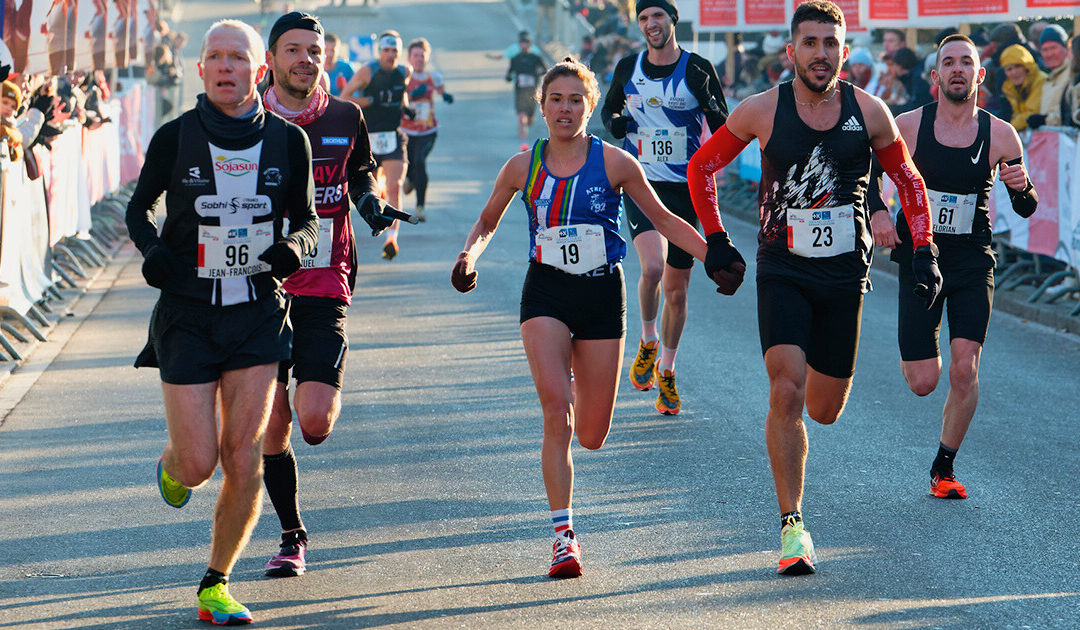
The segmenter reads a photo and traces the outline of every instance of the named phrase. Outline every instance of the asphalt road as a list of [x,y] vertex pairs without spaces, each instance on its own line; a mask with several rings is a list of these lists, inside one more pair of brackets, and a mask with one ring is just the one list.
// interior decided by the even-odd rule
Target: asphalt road
[[[251,608],[259,627],[586,628],[763,627],[1071,627],[1080,613],[1076,527],[1080,448],[1075,437],[1080,345],[1076,337],[995,313],[983,358],[981,407],[956,464],[971,496],[965,501],[940,501],[928,496],[928,468],[936,449],[945,388],[920,400],[903,385],[896,345],[895,279],[874,271],[875,291],[866,297],[858,370],[848,408],[836,426],[811,426],[804,515],[819,551],[817,576],[778,578],[778,514],[764,443],[767,382],[757,342],[753,280],[733,298],[719,297],[699,272],[691,284],[690,315],[677,363],[684,410],[676,418],[657,415],[650,396],[622,383],[610,440],[597,452],[576,448],[575,524],[584,548],[585,576],[565,582],[545,578],[552,537],[539,466],[540,413],[517,332],[517,307],[528,244],[524,211],[516,200],[479,265],[479,289],[463,297],[448,285],[450,268],[502,162],[518,147],[503,63],[483,58],[513,41],[518,26],[500,2],[381,2],[377,15],[326,18],[338,34],[396,28],[406,37],[427,36],[456,103],[437,107],[442,126],[430,163],[433,179],[426,224],[402,227],[401,256],[389,264],[378,257],[380,241],[361,237],[360,280],[349,323],[350,347],[341,419],[331,439],[316,448],[294,441],[301,471],[301,502],[311,537],[309,574],[297,579],[264,580],[261,567],[277,546],[278,526],[269,503],[233,576],[232,593]],[[132,369],[156,294],[144,284],[131,248],[124,250],[50,340],[0,390],[11,408],[0,430],[0,627],[194,628],[195,587],[208,558],[209,520],[219,485],[218,475],[180,511],[163,504],[154,485],[154,466],[166,437],[157,372]],[[197,42],[211,19],[254,13],[249,3],[187,3],[181,25]],[[755,227],[732,218],[728,226],[745,255],[753,251]],[[637,335],[637,307],[630,300],[630,335]],[[625,264],[632,283],[638,266],[632,253]]]

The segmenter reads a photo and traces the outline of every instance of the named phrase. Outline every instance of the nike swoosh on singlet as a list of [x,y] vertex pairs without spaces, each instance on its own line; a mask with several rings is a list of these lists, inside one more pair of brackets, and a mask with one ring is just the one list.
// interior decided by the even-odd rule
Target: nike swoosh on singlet
[[972,164],[977,164],[981,155],[981,151],[983,147],[983,142],[980,142],[980,145],[978,150],[974,158],[971,159]]

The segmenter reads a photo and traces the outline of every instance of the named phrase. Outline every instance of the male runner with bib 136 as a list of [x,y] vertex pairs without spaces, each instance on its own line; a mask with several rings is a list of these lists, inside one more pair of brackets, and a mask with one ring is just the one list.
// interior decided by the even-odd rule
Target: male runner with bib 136
[[[651,185],[666,206],[695,227],[698,223],[686,183],[686,168],[690,157],[710,135],[710,129],[718,130],[727,118],[727,107],[718,76],[709,60],[678,47],[674,33],[678,15],[674,0],[639,0],[636,6],[638,25],[646,39],[647,50],[624,57],[616,66],[612,82],[601,112],[602,121],[615,138],[625,138],[623,148],[641,162]],[[632,386],[647,391],[658,381],[657,411],[669,415],[678,414],[682,406],[675,382],[674,362],[687,313],[687,292],[694,258],[676,246],[667,244],[629,197],[624,196],[628,224],[641,267],[637,290],[643,327],[636,358],[629,371]],[[656,322],[662,285],[664,299],[659,337]]]
[[297,384],[293,402],[303,438],[308,444],[317,445],[327,438],[340,412],[340,391],[348,349],[346,314],[355,284],[356,254],[349,212],[350,198],[375,234],[391,225],[393,218],[409,217],[383,204],[375,192],[374,165],[362,112],[356,104],[327,94],[318,84],[324,46],[323,28],[315,16],[295,11],[278,18],[270,32],[266,59],[273,72],[273,83],[264,96],[265,107],[305,130],[311,145],[316,210],[319,216],[318,246],[302,260],[302,268],[284,282],[293,330],[292,358],[280,364],[274,402],[263,447],[264,483],[283,529],[280,550],[266,565],[266,575],[279,577],[294,576],[304,573],[307,532],[299,515],[297,467],[290,440],[292,418],[287,387],[291,368]]
[[987,200],[996,174],[1007,187],[1014,210],[1022,217],[1032,216],[1037,206],[1037,197],[1023,165],[1021,141],[1012,125],[977,107],[975,95],[985,76],[976,46],[964,35],[951,35],[940,43],[932,78],[938,87],[940,100],[899,116],[895,121],[927,186],[935,242],[940,250],[938,261],[943,278],[942,292],[928,311],[910,293],[914,283],[909,264],[913,254],[909,225],[901,214],[895,227],[887,209],[873,213],[871,220],[876,245],[893,248],[892,259],[900,263],[898,332],[902,371],[911,391],[923,397],[935,390],[942,370],[938,339],[943,311],[947,309],[950,335],[950,386],[944,407],[938,452],[930,470],[930,491],[936,498],[967,498],[966,487],[954,478],[953,461],[976,410],[979,389],[978,368],[992,307],[995,259],[991,246],[992,234]]
[[[595,76],[583,65],[568,58],[544,74],[538,97],[550,137],[536,142],[532,150],[513,155],[499,171],[492,193],[470,233],[450,277],[455,289],[465,293],[476,287],[475,261],[486,248],[515,193],[520,190],[530,224],[529,268],[522,291],[519,328],[543,414],[542,472],[556,537],[548,577],[575,577],[581,575],[581,548],[573,530],[572,513],[573,467],[570,446],[574,434],[585,449],[600,449],[609,433],[621,369],[625,328],[625,291],[621,263],[627,246],[619,233],[623,189],[667,237],[702,260],[707,246],[695,229],[665,208],[648,184],[639,163],[623,151],[587,134],[586,125],[600,97]],[[576,393],[571,395],[571,367],[575,373]]]
[[853,374],[860,328],[863,293],[869,288],[868,274],[873,248],[866,197],[872,155],[876,155],[899,189],[915,244],[912,265],[916,291],[929,309],[942,282],[935,261],[925,187],[883,102],[837,77],[847,54],[844,15],[835,4],[826,0],[808,0],[794,11],[787,54],[796,69],[796,78],[741,102],[725,124],[691,159],[688,178],[695,209],[706,231],[709,250],[704,267],[723,292],[733,292],[741,281],[745,266],[719,221],[714,174],[757,137],[761,149],[762,176],[759,191],[761,225],[757,263],[758,315],[761,344],[770,386],[765,436],[781,515],[781,556],[777,572],[790,575],[815,572],[816,554],[800,515],[807,446],[803,408],[814,421],[830,425],[839,418],[847,400]]
[[[255,87],[265,72],[263,45],[256,31],[242,22],[228,20],[215,23],[204,36],[198,68],[205,89],[194,108],[162,126],[153,136],[126,215],[129,234],[145,258],[142,271],[148,283],[162,291],[150,321],[149,342],[136,361],[136,367],[159,367],[169,439],[156,469],[160,496],[172,507],[184,507],[194,489],[208,481],[220,461],[224,480],[214,513],[209,566],[198,587],[198,618],[218,624],[251,623],[251,613],[228,593],[227,579],[255,524],[261,500],[261,451],[279,362],[290,358],[292,334],[280,281],[301,267],[301,256],[315,248],[318,224],[314,206],[310,145],[301,129],[264,110]],[[155,204],[165,191],[166,215],[160,237],[157,232]],[[282,236],[286,212],[291,218],[288,236]]]
[[[391,30],[381,34],[379,38],[379,58],[360,68],[342,90],[342,97],[352,100],[361,106],[368,126],[371,149],[377,165],[383,169],[386,178],[387,200],[390,206],[399,209],[406,158],[407,136],[400,128],[402,117],[416,115],[409,106],[406,89],[411,73],[409,66],[396,63],[402,50],[402,38],[397,32]],[[399,252],[397,241],[398,225],[396,221],[386,232],[386,239],[383,249],[383,257],[391,261]]]

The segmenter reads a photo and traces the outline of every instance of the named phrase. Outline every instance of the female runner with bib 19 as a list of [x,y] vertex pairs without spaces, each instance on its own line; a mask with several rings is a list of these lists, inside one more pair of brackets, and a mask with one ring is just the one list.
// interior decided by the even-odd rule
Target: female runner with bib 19
[[[707,244],[693,227],[667,210],[647,182],[640,164],[626,152],[586,133],[586,126],[600,95],[595,76],[583,65],[568,57],[547,71],[536,94],[550,136],[510,158],[499,171],[491,194],[468,237],[450,276],[455,289],[464,293],[476,288],[476,261],[487,246],[515,194],[520,191],[530,225],[529,267],[523,286],[520,317],[521,336],[543,413],[542,473],[556,536],[548,575],[553,578],[576,577],[582,573],[580,544],[573,531],[572,510],[573,467],[570,444],[575,433],[581,446],[591,450],[601,448],[609,433],[622,365],[626,303],[621,263],[627,247],[619,232],[622,210],[619,197],[624,189],[666,238],[703,261]],[[575,378],[575,392],[571,394],[571,367]]]

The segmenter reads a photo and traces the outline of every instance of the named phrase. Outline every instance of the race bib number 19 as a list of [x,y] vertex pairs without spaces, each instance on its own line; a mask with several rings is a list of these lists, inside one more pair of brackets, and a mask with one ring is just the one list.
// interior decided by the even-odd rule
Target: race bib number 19
[[643,127],[638,129],[638,138],[637,142],[639,161],[643,163],[662,163],[683,164],[687,163],[687,140],[685,128],[679,127],[672,128],[664,127]]
[[787,209],[788,249],[795,255],[812,258],[833,256],[849,252],[855,251],[856,240],[854,216],[854,209],[852,205],[838,207],[811,209]]
[[197,275],[201,278],[220,278],[244,277],[271,270],[269,265],[256,258],[273,244],[273,222],[268,222],[241,227],[229,226],[200,226],[198,242],[198,264]]
[[555,267],[572,274],[582,274],[603,265],[607,260],[604,236],[602,228],[591,224],[576,224],[540,229],[536,237],[536,261]]

